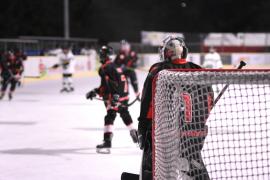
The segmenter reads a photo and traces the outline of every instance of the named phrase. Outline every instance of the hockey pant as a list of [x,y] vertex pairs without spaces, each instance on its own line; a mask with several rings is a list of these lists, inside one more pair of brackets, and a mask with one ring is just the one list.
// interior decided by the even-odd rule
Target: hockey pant
[[63,74],[63,89],[68,89],[69,90],[73,88],[73,83],[72,74]]
[[[112,109],[112,108],[107,109],[107,113],[104,119],[105,121],[105,126],[113,125],[114,123],[115,117],[116,119],[117,112],[121,115],[120,116],[122,119],[125,125],[128,126],[133,123],[132,119],[128,110],[127,103],[128,105],[128,101],[123,101],[121,105],[117,108],[117,110],[116,109]],[[105,103],[106,108],[109,106],[107,105],[109,104]]]
[[3,77],[1,91],[4,93],[6,90],[9,84],[10,84],[10,92],[11,92],[15,91],[17,82],[18,82],[17,80],[9,76],[5,77]]
[[137,93],[138,91],[138,83],[136,73],[134,69],[127,69],[125,73],[125,75],[129,78],[134,91],[135,92]]

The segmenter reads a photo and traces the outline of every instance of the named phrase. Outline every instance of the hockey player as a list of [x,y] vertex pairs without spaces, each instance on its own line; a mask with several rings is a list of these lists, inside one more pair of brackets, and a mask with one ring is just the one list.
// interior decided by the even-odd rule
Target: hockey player
[[[14,54],[17,60],[22,62],[27,60],[27,56],[23,51],[18,48],[15,48],[14,50]],[[22,77],[19,79],[17,83],[18,87],[20,87],[22,83],[23,76],[23,72],[22,70],[20,76]],[[23,63],[22,64],[23,66]],[[24,70],[24,67],[23,68]]]
[[[143,151],[142,171],[141,175],[143,180],[152,180],[152,141],[151,136],[152,132],[152,120],[153,116],[152,111],[152,82],[156,74],[163,69],[201,69],[201,67],[191,62],[186,61],[188,50],[182,38],[174,37],[169,37],[164,40],[164,44],[161,50],[161,58],[162,62],[157,63],[152,66],[146,79],[144,85],[142,95],[138,129],[138,134],[140,147]],[[202,180],[208,180],[209,178],[206,168],[201,157],[201,151],[203,147],[204,140],[207,134],[207,126],[205,125],[206,117],[208,117],[208,105],[212,104],[213,95],[211,87],[203,88],[208,90],[204,92],[200,91],[193,92],[193,89],[202,89],[191,85],[184,88],[191,97],[192,111],[193,109],[191,123],[187,123],[186,110],[180,110],[181,118],[180,118],[182,130],[184,135],[180,137],[181,139],[181,149],[183,150],[181,157],[186,163],[186,168],[182,171],[183,179]],[[200,102],[196,97],[197,96],[202,97]],[[193,131],[201,133],[193,133],[194,137],[190,132],[194,132]],[[195,116],[197,112],[202,116]],[[200,107],[204,107],[199,110],[197,109]],[[196,134],[200,134],[197,137]]]
[[27,60],[27,56],[23,51],[18,48],[15,48],[14,50],[14,54],[18,60],[19,59],[21,60],[19,61],[23,61]]
[[[209,53],[206,54],[204,58],[203,68],[204,66],[204,68],[215,69],[222,69],[223,65],[220,54],[218,53],[214,47],[210,47],[209,49]],[[216,87],[216,91],[218,94],[219,90],[218,86],[216,86]]]
[[133,121],[129,113],[128,108],[128,90],[127,85],[128,87],[127,81],[123,73],[121,68],[117,68],[115,64],[111,60],[111,56],[113,52],[112,48],[108,46],[102,46],[99,53],[102,65],[99,69],[99,75],[101,78],[101,83],[99,87],[91,91],[86,94],[86,98],[92,100],[97,94],[103,98],[104,103],[107,110],[107,113],[104,119],[105,123],[104,128],[104,142],[96,147],[98,153],[110,153],[110,148],[112,147],[113,127],[114,121],[118,112],[126,126],[130,130],[130,134],[134,143],[138,143],[137,131],[133,128]]
[[118,67],[122,67],[127,78],[129,79],[134,91],[137,98],[139,98],[140,93],[139,92],[138,86],[137,77],[135,70],[137,67],[137,62],[138,58],[136,52],[131,50],[130,44],[125,40],[122,40],[120,43],[120,50],[115,59],[114,62]]
[[5,93],[8,86],[10,83],[10,89],[8,95],[10,101],[13,97],[13,94],[16,88],[16,86],[21,77],[21,75],[24,69],[23,67],[23,63],[21,58],[17,58],[12,50],[9,50],[7,53],[2,56],[0,64],[1,74],[2,80],[2,84],[0,96],[0,101],[5,95]]
[[67,47],[63,47],[62,49],[62,53],[61,53],[58,55],[59,59],[59,64],[55,64],[53,67],[54,68],[58,68],[60,65],[62,68],[62,75],[63,79],[62,84],[63,86],[61,90],[60,89],[61,94],[63,92],[70,92],[74,91],[73,81],[72,77],[75,70],[75,61],[74,56],[70,49]]
[[204,58],[204,59],[203,67],[205,68],[216,69],[220,69],[224,66],[223,65],[221,58],[219,54],[214,47],[210,47],[209,49],[209,53],[206,54]]

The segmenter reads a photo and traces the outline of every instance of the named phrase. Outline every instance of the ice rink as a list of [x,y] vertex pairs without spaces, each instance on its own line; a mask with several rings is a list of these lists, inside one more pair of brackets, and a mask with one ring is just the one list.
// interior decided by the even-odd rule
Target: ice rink
[[[99,87],[99,76],[94,76],[85,78],[74,78],[75,89],[75,93],[63,94],[58,93],[61,87],[61,79],[55,80],[47,80],[28,83],[24,83],[22,87],[18,88],[13,100],[8,102],[7,97],[0,102],[0,180],[119,180],[123,171],[138,173],[140,168],[141,152],[138,147],[133,143],[128,130],[118,115],[115,124],[112,153],[110,154],[97,154],[95,149],[96,145],[101,143],[103,139],[103,129],[105,110],[103,103],[97,100],[89,101],[85,99],[85,93],[95,87]],[[137,102],[129,108],[136,128],[140,104]],[[147,73],[139,71],[138,74],[140,89]],[[135,99],[131,88],[131,100]]]

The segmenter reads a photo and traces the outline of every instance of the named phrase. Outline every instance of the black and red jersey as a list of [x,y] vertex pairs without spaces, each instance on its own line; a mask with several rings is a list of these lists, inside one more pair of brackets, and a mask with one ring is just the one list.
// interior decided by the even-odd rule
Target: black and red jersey
[[97,87],[97,93],[105,99],[109,99],[112,95],[116,94],[120,95],[120,98],[128,98],[128,86],[126,78],[121,68],[116,66],[114,63],[109,60],[107,62],[100,67],[98,72],[100,77],[101,77],[101,83],[99,87],[98,89]]
[[23,62],[21,58],[16,56],[15,54],[11,53],[7,53],[2,56],[2,57],[0,65],[1,67],[1,74],[5,76],[15,75],[19,74],[20,76],[24,70]]
[[118,55],[116,57],[114,61],[114,62],[117,66],[121,66],[123,65],[128,68],[136,68],[137,66],[137,62],[138,58],[136,53],[135,51],[131,51],[127,53],[123,52],[120,51]]
[[21,51],[19,50],[18,50],[14,52],[14,54],[16,57],[16,58],[21,60],[22,61],[28,60],[27,59],[27,55]]

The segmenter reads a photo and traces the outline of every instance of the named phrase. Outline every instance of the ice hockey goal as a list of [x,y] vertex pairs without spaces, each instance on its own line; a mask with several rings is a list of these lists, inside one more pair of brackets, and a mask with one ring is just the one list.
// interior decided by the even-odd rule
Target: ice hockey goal
[[[194,179],[241,179],[245,180],[250,179],[270,179],[270,70],[184,70],[180,71],[174,70],[162,70],[155,79],[153,89],[154,118],[153,123],[153,176],[155,180],[166,180],[181,179],[185,180]],[[229,87],[215,105],[213,103],[218,94],[217,89],[221,90],[227,83]]]

